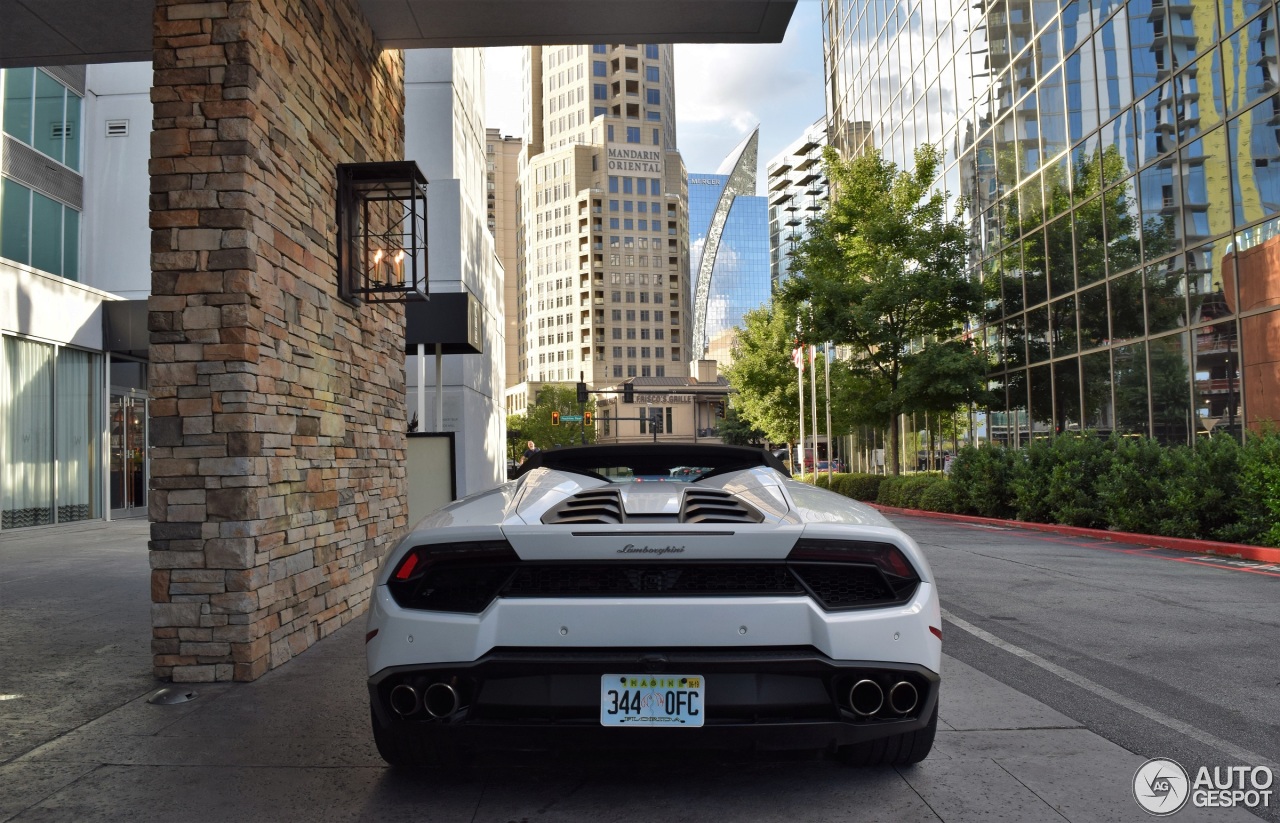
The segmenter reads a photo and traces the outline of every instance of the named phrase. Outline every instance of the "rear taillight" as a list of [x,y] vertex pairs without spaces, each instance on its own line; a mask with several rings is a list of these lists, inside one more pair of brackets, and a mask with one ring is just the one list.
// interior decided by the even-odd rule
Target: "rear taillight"
[[891,544],[868,541],[809,538],[798,541],[787,557],[788,561],[822,562],[827,563],[858,563],[874,565],[887,575],[897,578],[919,579],[917,574],[901,550]]
[[505,540],[420,545],[413,548],[400,560],[388,581],[388,588],[394,600],[402,607],[444,611],[476,613],[481,611],[496,597],[519,563],[519,556]]

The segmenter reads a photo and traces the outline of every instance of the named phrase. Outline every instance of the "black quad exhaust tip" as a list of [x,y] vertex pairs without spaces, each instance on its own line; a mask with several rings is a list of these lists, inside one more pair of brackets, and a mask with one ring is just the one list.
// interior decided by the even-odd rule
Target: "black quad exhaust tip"
[[851,709],[860,716],[866,717],[876,714],[884,705],[884,694],[880,685],[871,679],[863,679],[855,683],[849,691],[848,700]]
[[392,689],[390,696],[390,704],[393,710],[401,716],[411,716],[421,709],[417,692],[410,686],[402,684]]
[[895,713],[901,715],[908,715],[918,706],[919,695],[918,691],[914,685],[905,680],[897,682],[889,691],[889,707]]

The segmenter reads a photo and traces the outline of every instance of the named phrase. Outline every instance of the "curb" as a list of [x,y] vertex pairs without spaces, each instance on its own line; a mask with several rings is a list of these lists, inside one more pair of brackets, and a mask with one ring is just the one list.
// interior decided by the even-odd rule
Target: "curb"
[[1178,538],[1040,523],[890,507],[874,503],[868,503],[879,511],[886,513],[983,525],[996,525],[1072,536],[1085,537],[1120,543],[1167,549],[1205,555],[1214,555],[1270,563],[1280,563],[1280,548],[1272,548],[1194,539]]

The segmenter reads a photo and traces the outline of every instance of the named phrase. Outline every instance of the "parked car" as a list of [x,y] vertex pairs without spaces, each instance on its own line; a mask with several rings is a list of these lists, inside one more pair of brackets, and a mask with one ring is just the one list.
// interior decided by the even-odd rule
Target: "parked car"
[[[824,473],[828,471],[828,465],[831,472],[841,472],[845,471],[843,463],[839,458],[830,460],[824,459],[817,460],[817,472]],[[812,457],[805,460],[805,474],[814,473],[814,461]]]
[[702,444],[576,446],[537,454],[506,485],[455,502],[422,520],[386,557],[372,598],[366,640],[372,730],[379,752],[392,766],[416,770],[465,762],[469,753],[486,750],[627,749],[759,748],[824,750],[854,764],[909,764],[927,757],[936,732],[941,648],[940,602],[930,567],[913,540],[868,506],[790,478],[775,456],[759,449]]

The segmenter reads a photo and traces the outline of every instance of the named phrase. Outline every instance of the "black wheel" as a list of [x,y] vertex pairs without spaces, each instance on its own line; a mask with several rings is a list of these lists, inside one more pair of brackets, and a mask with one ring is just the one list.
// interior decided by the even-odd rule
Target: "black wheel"
[[453,777],[460,777],[465,774],[467,765],[460,753],[450,748],[435,746],[402,728],[385,728],[380,724],[371,707],[370,714],[372,732],[379,754],[392,768],[402,772],[419,774],[429,771],[446,774]]
[[838,759],[849,766],[862,767],[903,766],[918,763],[924,760],[930,752],[935,738],[938,718],[938,708],[937,702],[926,726],[918,730],[859,744],[839,747],[836,754]]

